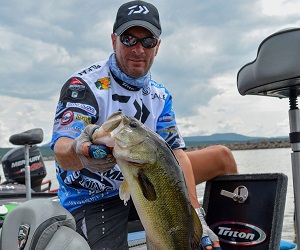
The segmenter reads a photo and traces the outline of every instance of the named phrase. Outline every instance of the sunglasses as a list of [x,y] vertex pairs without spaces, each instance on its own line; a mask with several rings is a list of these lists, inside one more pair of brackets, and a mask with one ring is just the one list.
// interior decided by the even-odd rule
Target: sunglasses
[[140,42],[144,48],[153,48],[157,45],[158,41],[158,39],[154,37],[141,38],[141,39],[138,38],[134,36],[130,35],[129,35],[124,34],[120,35],[120,40],[124,45],[129,47],[134,46],[138,43],[136,42]]

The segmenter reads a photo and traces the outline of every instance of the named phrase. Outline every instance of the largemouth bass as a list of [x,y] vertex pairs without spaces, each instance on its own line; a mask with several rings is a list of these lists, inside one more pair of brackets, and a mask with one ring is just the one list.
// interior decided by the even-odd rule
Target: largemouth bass
[[198,217],[190,202],[184,177],[180,166],[168,144],[157,134],[149,129],[135,118],[125,116],[120,112],[116,112],[110,116],[104,124],[93,134],[93,143],[104,144],[113,148],[113,154],[122,172],[124,179],[119,190],[120,198],[126,203],[131,197],[134,203],[146,233],[148,249],[171,250],[180,250],[197,249],[200,243],[202,234],[202,227]]

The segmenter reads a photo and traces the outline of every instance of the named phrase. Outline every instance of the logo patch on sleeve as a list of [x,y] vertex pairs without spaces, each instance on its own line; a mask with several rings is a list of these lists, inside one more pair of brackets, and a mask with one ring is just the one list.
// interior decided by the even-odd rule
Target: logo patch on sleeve
[[83,99],[85,96],[86,91],[86,87],[84,83],[80,80],[77,78],[71,78],[69,81],[69,86],[66,95],[71,98],[74,99]]

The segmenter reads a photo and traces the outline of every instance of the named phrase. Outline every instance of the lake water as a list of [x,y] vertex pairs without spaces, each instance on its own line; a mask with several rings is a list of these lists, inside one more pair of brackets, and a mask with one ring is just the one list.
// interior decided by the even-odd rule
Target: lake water
[[[294,207],[293,189],[292,178],[291,153],[291,148],[284,148],[282,149],[275,149],[247,150],[233,151],[233,154],[236,160],[238,167],[239,173],[243,174],[260,173],[283,173],[288,176],[288,186],[284,219],[282,238],[286,240],[294,240],[294,227],[293,223]],[[47,169],[47,175],[46,179],[52,179],[52,190],[58,187],[55,175],[55,166],[54,161],[44,161]],[[203,195],[205,184],[201,184],[197,186],[197,191],[199,196]],[[3,178],[2,169],[1,167],[0,173]]]

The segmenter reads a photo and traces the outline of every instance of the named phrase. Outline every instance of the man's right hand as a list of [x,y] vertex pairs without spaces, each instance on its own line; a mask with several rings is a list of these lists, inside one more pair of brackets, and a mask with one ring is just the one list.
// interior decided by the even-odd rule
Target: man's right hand
[[[97,150],[96,144],[92,144],[92,137],[93,133],[100,127],[97,125],[89,125],[85,127],[80,136],[77,137],[74,141],[73,146],[83,166],[87,168],[93,172],[102,172],[102,173],[114,167],[115,163],[116,165],[115,159],[112,155],[110,151],[107,151],[108,148],[104,145],[99,146]],[[101,155],[96,152],[99,148],[102,148],[107,154],[103,159],[99,156]],[[102,153],[102,156],[104,156],[104,153]],[[99,157],[95,157],[98,155]]]

